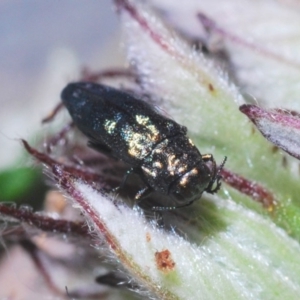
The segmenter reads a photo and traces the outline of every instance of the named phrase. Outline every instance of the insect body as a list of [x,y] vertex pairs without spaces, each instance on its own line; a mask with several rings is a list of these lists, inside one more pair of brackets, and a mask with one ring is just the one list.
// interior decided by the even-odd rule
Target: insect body
[[[161,207],[161,209],[170,209],[189,205],[201,196],[204,191],[211,193],[217,192],[221,184],[220,170],[223,168],[226,158],[218,169],[212,155],[208,154],[202,155],[187,136],[187,129],[157,112],[153,106],[122,91],[107,86],[86,82],[70,83],[62,92],[61,97],[75,124],[89,139],[89,146],[123,161],[132,166],[124,178],[123,182],[131,172],[137,173],[146,186],[138,192],[135,198],[138,202],[145,198],[152,191],[159,192],[172,198],[173,207]],[[215,182],[217,187],[212,188]],[[209,168],[208,161],[211,165]]]

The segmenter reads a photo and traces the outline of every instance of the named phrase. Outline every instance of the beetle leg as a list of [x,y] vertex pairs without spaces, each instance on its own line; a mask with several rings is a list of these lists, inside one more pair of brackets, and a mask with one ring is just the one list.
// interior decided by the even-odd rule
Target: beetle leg
[[67,135],[71,130],[74,126],[74,124],[75,123],[71,122],[64,127],[56,134],[47,141],[46,142],[46,147],[47,153],[50,153],[52,149],[52,147],[56,146],[57,144],[62,142],[66,143],[67,141]]
[[177,206],[153,206],[151,209],[154,211],[168,211],[177,209],[189,206],[194,202],[194,201],[195,200],[191,201],[185,204]]
[[[211,194],[213,194],[217,192],[220,188],[221,186],[221,182],[222,176],[220,175],[216,175],[213,179],[209,184],[205,191]],[[212,185],[213,186],[215,182],[217,183],[215,188],[212,189]]]
[[152,189],[148,186],[145,187],[138,191],[135,197],[135,199],[138,203],[137,204],[139,205],[139,202],[148,196],[152,191]]
[[59,103],[55,106],[55,107],[48,115],[48,116],[43,119],[42,120],[42,124],[48,123],[48,122],[52,121],[57,114],[63,107],[63,103],[61,102]]
[[129,176],[129,175],[133,173],[135,169],[134,168],[130,168],[130,169],[126,171],[125,175],[124,175],[122,180],[119,186],[114,188],[113,187],[113,192],[117,192],[124,187],[125,184]]
[[97,283],[102,284],[116,288],[129,288],[133,289],[139,287],[135,284],[130,282],[127,282],[126,277],[122,277],[124,276],[120,273],[112,271],[111,271],[107,273],[106,274],[97,276],[95,279],[95,280]]
[[120,188],[123,188],[130,174],[131,176],[132,172],[133,174],[135,170],[134,168],[130,168],[130,169],[126,171],[125,175],[123,177],[122,181],[120,185]]

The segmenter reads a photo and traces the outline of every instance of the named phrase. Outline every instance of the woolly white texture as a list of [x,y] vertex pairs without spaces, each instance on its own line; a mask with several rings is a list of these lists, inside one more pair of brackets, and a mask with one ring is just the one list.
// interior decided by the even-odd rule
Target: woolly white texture
[[224,43],[234,67],[235,74],[246,92],[266,106],[273,107],[282,107],[300,111],[300,4],[295,3],[271,0],[225,0],[221,1],[215,0],[206,1],[188,0],[184,5],[168,0],[161,1],[151,0],[150,3],[163,10],[168,19],[178,28],[198,38],[205,38],[205,31],[201,27],[200,22],[197,18],[197,13],[201,12],[213,20],[219,28],[245,42],[249,43],[254,47],[248,47],[239,42],[230,40],[227,35],[222,37]]
[[[156,93],[159,97],[163,97],[165,101],[164,104],[167,112],[179,122],[194,130],[202,132],[207,124],[208,120],[212,120],[218,118],[222,115],[227,114],[228,118],[232,118],[232,112],[238,108],[236,107],[244,102],[242,98],[234,86],[230,85],[222,72],[215,69],[212,62],[208,61],[199,53],[194,51],[165,27],[157,17],[147,7],[136,5],[139,14],[144,18],[155,34],[161,36],[164,43],[169,47],[170,51],[164,50],[149,34],[146,30],[129,15],[126,11],[122,13],[122,22],[124,29],[128,51],[128,60],[132,62],[141,76],[142,83],[144,88],[147,92]],[[211,132],[218,133],[217,124],[212,124]],[[200,124],[197,128],[192,124]]]
[[[143,284],[151,291],[159,291],[157,296],[163,299],[274,299],[280,294],[281,299],[297,299],[300,292],[300,246],[269,220],[264,219],[257,214],[240,207],[229,200],[226,201],[226,207],[219,198],[214,203],[222,213],[229,224],[225,231],[220,231],[202,241],[201,245],[196,245],[171,232],[165,232],[146,221],[139,211],[134,211],[120,204],[117,208],[110,200],[100,195],[87,185],[76,182],[75,187],[98,215],[109,231],[119,244],[122,252],[137,266],[129,270],[131,274],[137,276],[138,271],[148,278]],[[169,250],[175,263],[174,271],[167,274],[158,270],[155,261],[155,252],[165,250]],[[151,235],[151,240],[147,241],[146,235]],[[86,216],[89,217],[89,211],[85,211]],[[165,292],[168,292],[169,298]]]

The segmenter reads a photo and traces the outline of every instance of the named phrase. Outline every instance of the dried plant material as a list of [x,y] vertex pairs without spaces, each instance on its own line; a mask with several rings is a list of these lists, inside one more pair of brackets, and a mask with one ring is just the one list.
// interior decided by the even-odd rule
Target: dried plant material
[[155,259],[157,267],[159,270],[166,274],[174,270],[176,264],[175,263],[172,258],[171,253],[168,249],[166,249],[164,250],[155,252]]
[[300,118],[299,114],[291,111],[285,110],[279,109],[281,110],[267,110],[254,105],[244,105],[239,108],[243,113],[247,115],[265,137],[276,146],[280,148],[300,160]]

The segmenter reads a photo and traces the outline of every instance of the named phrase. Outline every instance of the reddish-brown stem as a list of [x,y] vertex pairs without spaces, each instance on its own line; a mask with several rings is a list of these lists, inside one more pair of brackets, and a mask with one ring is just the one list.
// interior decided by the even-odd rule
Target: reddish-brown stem
[[259,184],[253,181],[251,181],[241,176],[226,169],[224,169],[220,172],[225,183],[236,189],[240,192],[249,196],[256,201],[262,204],[269,211],[273,211],[276,205],[276,201],[274,195],[268,190]]
[[134,78],[136,75],[131,70],[123,68],[118,68],[112,69],[114,68],[104,70],[99,72],[92,72],[85,68],[82,70],[81,81],[90,81],[95,82],[100,81],[107,78],[123,77],[128,78]]
[[[70,171],[70,167],[65,166],[57,162],[48,156],[40,152],[29,146],[29,144],[24,140],[22,140],[23,144],[27,151],[31,154],[37,159],[52,168],[52,172],[56,180],[62,188],[78,202],[82,207],[84,211],[89,211],[89,217],[94,221],[96,225],[99,229],[105,236],[108,243],[112,248],[112,249],[116,250],[116,242],[109,232],[104,224],[99,220],[98,215],[89,205],[85,200],[79,191],[74,188],[73,182],[74,178],[80,177],[85,171],[80,171],[78,175],[77,169],[73,168]],[[101,177],[95,174],[90,175],[97,176],[99,180]]]
[[173,55],[177,55],[178,53],[174,51],[173,47],[168,43],[164,40],[163,36],[154,31],[148,23],[146,19],[142,17],[134,6],[127,0],[116,0],[114,1],[118,10],[123,9],[127,11],[132,17],[134,19],[138,22],[141,26],[151,37],[157,44],[161,46],[164,50]]
[[27,239],[20,240],[20,244],[25,251],[29,254],[37,269],[44,279],[47,285],[51,290],[54,293],[66,299],[72,298],[89,299],[101,299],[105,296],[107,296],[107,291],[100,292],[90,291],[86,289],[86,288],[82,290],[68,291],[68,289],[66,286],[66,290],[62,290],[56,285],[51,276],[51,272],[48,272],[47,268],[42,259],[40,258],[41,254],[48,255],[42,252],[32,241]]
[[52,152],[51,151],[51,147],[55,146],[65,138],[68,132],[75,126],[73,122],[71,122],[64,127],[55,135],[48,141],[47,142],[46,148],[48,153]]
[[42,123],[44,124],[49,122],[52,121],[57,114],[62,108],[63,107],[63,103],[61,102],[59,102],[55,107],[51,113],[46,117],[43,120],[42,118]]
[[92,172],[71,166],[68,166],[61,163],[53,159],[48,155],[38,151],[30,146],[25,140],[21,140],[26,150],[33,156],[38,160],[43,163],[52,168],[56,166],[58,166],[64,170],[64,172],[71,174],[86,181],[87,182],[96,182],[103,185],[101,186],[104,188],[106,187],[104,182],[103,181],[103,176],[100,175]]
[[237,44],[250,49],[263,55],[267,57],[286,64],[294,68],[300,69],[300,65],[282,56],[270,51],[267,49],[260,47],[261,45],[257,43],[250,42],[219,27],[214,21],[204,14],[202,13],[198,13],[198,17],[203,26],[208,30],[213,31],[217,33],[221,36]]
[[40,274],[42,275],[47,285],[51,290],[51,291],[60,296],[66,296],[64,292],[59,289],[54,283],[50,275],[41,260],[39,256],[39,248],[31,241],[27,239],[20,240],[20,244],[23,248],[30,256]]
[[80,192],[75,188],[73,183],[74,177],[68,173],[64,172],[66,171],[58,165],[53,165],[52,170],[56,180],[57,180],[62,188],[81,206],[83,210],[89,214],[89,218],[95,223],[95,225],[104,236],[107,242],[112,249],[116,252],[117,247],[116,242],[114,238],[107,229],[104,223],[100,220],[99,216],[84,198]]
[[16,207],[0,204],[0,213],[10,217],[12,217],[20,221],[36,227],[41,230],[49,232],[62,233],[68,234],[71,233],[87,237],[90,235],[87,228],[83,222],[75,222],[64,220],[55,219],[45,216],[20,208],[14,208]]

